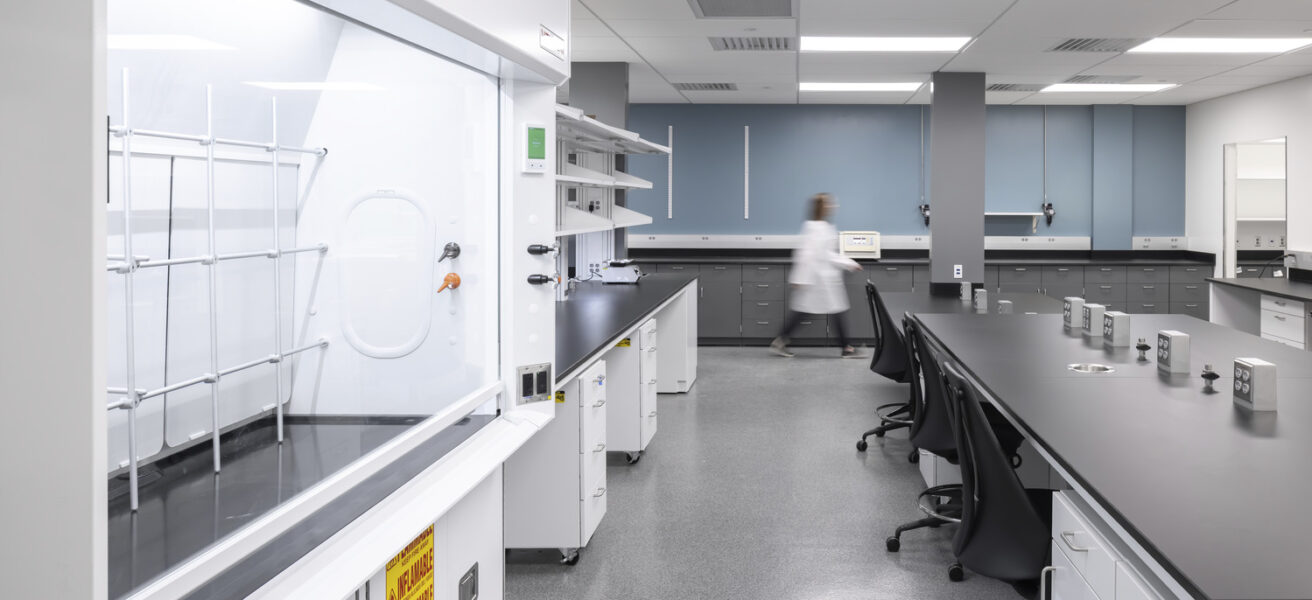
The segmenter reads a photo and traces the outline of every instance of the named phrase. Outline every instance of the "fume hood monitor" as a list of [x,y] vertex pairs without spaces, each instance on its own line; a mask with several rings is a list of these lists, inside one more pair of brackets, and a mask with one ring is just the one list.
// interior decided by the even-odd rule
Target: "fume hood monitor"
[[879,232],[871,231],[839,231],[840,251],[844,256],[855,259],[879,259],[881,256]]

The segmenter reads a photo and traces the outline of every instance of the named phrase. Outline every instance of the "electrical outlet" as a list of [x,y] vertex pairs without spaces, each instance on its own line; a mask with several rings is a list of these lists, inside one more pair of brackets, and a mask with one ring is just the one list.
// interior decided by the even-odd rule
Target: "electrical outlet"
[[1120,347],[1127,347],[1131,346],[1130,325],[1130,314],[1118,311],[1105,311],[1103,319],[1103,332],[1104,346],[1115,348]]
[[1276,366],[1269,362],[1255,358],[1235,358],[1234,363],[1234,402],[1239,405],[1256,411],[1276,411]]
[[955,264],[953,267],[953,277],[957,279],[963,278],[963,265],[959,264]]
[[1190,335],[1174,330],[1163,330],[1158,333],[1157,353],[1158,357],[1158,369],[1172,374],[1189,373],[1190,355]]
[[1075,326],[1078,321],[1082,322],[1083,314],[1084,298],[1080,297],[1068,297],[1064,299],[1063,318],[1064,329],[1068,330]]
[[1089,337],[1101,334],[1101,328],[1104,318],[1105,306],[1100,304],[1092,303],[1087,303],[1083,305],[1082,314],[1082,332],[1084,336]]

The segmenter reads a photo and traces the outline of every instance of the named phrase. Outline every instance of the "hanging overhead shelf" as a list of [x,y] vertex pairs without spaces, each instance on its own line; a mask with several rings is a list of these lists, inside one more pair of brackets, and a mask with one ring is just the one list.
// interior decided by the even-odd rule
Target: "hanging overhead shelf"
[[611,220],[585,211],[570,207],[562,207],[558,226],[557,237],[589,233],[607,231],[614,229],[615,225]]
[[630,189],[651,189],[654,185],[649,181],[618,171],[611,174],[607,174],[570,163],[562,164],[561,173],[556,174],[556,180],[558,184],[570,187],[592,187]]
[[1043,217],[1045,213],[1041,211],[1036,211],[1032,212],[1026,211],[986,211],[984,214],[986,218],[990,217],[1007,218],[1027,218],[1031,219],[1031,229],[1032,233],[1037,232],[1037,225],[1039,218]]
[[557,105],[557,138],[577,149],[593,152],[628,154],[670,154],[670,148],[643,139],[636,133],[605,124],[584,114],[583,110],[563,105]]
[[649,216],[626,208],[621,206],[614,206],[612,209],[612,218],[615,229],[627,227],[650,224],[653,222],[653,218]]

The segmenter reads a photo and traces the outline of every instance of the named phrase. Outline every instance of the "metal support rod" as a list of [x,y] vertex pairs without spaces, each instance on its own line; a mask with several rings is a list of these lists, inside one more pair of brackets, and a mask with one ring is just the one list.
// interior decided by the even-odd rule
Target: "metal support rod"
[[194,142],[204,145],[219,145],[254,148],[272,151],[276,147],[278,151],[310,154],[318,156],[325,156],[328,150],[322,147],[314,148],[291,146],[278,146],[274,144],[252,141],[218,138],[214,138],[208,135],[198,135],[150,130],[133,130],[125,126],[110,127],[110,132],[120,136],[129,135]]
[[296,354],[316,348],[326,348],[329,344],[326,338],[321,338],[313,343],[297,348],[288,351],[282,354],[283,360]]
[[141,396],[141,400],[144,400],[170,393],[198,384],[210,382],[215,380],[214,375],[209,373],[169,385],[164,387],[149,391]]
[[123,256],[134,258],[125,262],[124,279],[125,325],[125,342],[124,355],[127,398],[121,402],[128,408],[129,497],[131,511],[135,512],[139,506],[138,454],[136,428],[136,408],[140,401],[136,391],[135,356],[134,272],[136,268],[131,222],[131,151],[129,70],[124,68],[121,75],[121,94],[123,127],[125,131],[122,141],[121,172],[124,247]]
[[[246,251],[215,256],[206,255],[157,260],[141,260],[142,256],[135,265],[135,269],[151,268],[201,263],[207,263],[213,261],[224,261],[254,258],[276,258],[280,255],[292,254],[306,252],[325,252],[329,247],[325,244],[321,243],[316,245],[283,250],[272,249]],[[112,271],[124,272],[128,267],[128,263],[115,263],[108,265],[107,270]]]
[[[271,355],[242,363],[238,365],[218,370],[218,376],[209,373],[153,390],[136,389],[139,402],[203,383],[216,383],[220,377],[268,363],[278,363],[294,355],[316,348],[326,348],[329,344],[328,340],[323,337],[314,342],[285,352],[279,355]],[[107,394],[127,396],[127,388],[107,387]],[[107,405],[109,409],[126,408],[126,406],[118,406],[123,402],[115,402]]]
[[284,441],[283,408],[283,382],[282,343],[283,317],[282,313],[281,280],[282,260],[277,249],[281,249],[280,238],[280,217],[279,174],[280,166],[278,158],[278,112],[276,97],[271,99],[272,146],[271,177],[273,212],[273,247],[275,251],[271,256],[274,261],[274,275],[273,279],[274,289],[274,355],[279,359],[275,363],[275,401],[276,439],[280,445]]
[[285,250],[283,250],[279,253],[283,255],[314,251],[323,253],[328,251],[329,247],[326,243],[321,243],[314,246],[302,247]]
[[[217,261],[210,261],[208,265],[210,357],[210,372],[215,374],[215,379],[210,388],[212,411],[212,447],[214,473],[221,471],[220,445],[220,417],[218,391],[218,330],[217,307]],[[208,250],[210,256],[218,255],[216,246],[214,153],[213,134],[213,96],[212,85],[205,85],[206,139],[211,143],[205,143],[206,153],[206,191]]]
[[281,363],[280,359],[278,355],[270,355],[265,357],[253,360],[234,366],[223,369],[218,372],[220,378],[241,371],[265,364],[274,363]]

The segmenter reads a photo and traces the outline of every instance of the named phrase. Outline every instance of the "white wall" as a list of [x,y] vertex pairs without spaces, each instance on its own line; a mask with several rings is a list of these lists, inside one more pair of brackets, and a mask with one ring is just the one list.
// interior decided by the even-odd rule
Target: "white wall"
[[1287,162],[1292,166],[1287,177],[1288,231],[1287,244],[1291,251],[1312,251],[1312,172],[1298,167],[1312,162],[1312,77],[1303,77],[1187,106],[1186,116],[1186,174],[1187,232],[1192,250],[1220,253],[1222,244],[1223,148],[1224,144],[1249,142],[1287,136]]
[[0,256],[0,379],[4,410],[0,426],[0,568],[5,597],[103,599],[107,593],[105,441],[104,202],[105,177],[104,0],[51,0],[5,4],[0,30],[0,132]]

